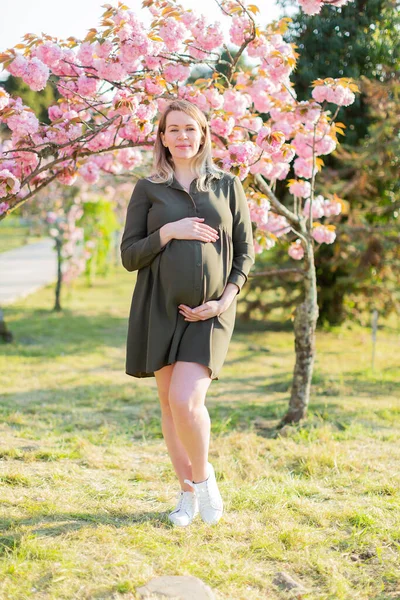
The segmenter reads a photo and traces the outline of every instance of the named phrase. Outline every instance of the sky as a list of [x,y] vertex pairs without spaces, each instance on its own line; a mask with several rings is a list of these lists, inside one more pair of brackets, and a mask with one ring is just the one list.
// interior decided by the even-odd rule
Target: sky
[[[89,28],[98,26],[101,14],[106,10],[101,6],[107,3],[115,6],[119,3],[115,0],[68,0],[62,3],[58,0],[0,0],[1,11],[3,18],[0,19],[0,52],[14,46],[23,41],[22,38],[25,33],[34,33],[39,35],[44,33],[61,38],[66,38],[72,35],[80,39],[84,38]],[[184,8],[197,10],[199,14],[203,13],[210,22],[214,20],[229,21],[229,19],[220,19],[221,12],[214,0],[179,0]],[[281,9],[277,7],[275,0],[253,0],[261,11],[257,16],[258,22],[262,25],[270,22],[279,17],[282,13]],[[133,10],[137,10],[146,25],[147,9],[142,9],[142,0],[126,0],[125,4]],[[6,73],[0,71],[0,79],[5,79]],[[147,23],[151,20],[147,18]],[[229,28],[229,24],[224,27]]]

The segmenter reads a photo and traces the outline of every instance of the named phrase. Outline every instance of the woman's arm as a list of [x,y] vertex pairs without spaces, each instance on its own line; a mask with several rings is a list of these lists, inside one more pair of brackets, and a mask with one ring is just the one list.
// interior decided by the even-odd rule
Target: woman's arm
[[163,250],[168,240],[163,236],[162,238],[160,228],[149,235],[147,233],[147,218],[150,205],[145,188],[145,181],[142,179],[136,183],[128,206],[125,226],[120,247],[122,264],[126,270],[131,272],[140,269],[149,265],[159,252]]
[[230,204],[233,217],[233,230],[232,234],[233,248],[233,265],[228,279],[228,283],[234,283],[237,287],[236,294],[239,293],[242,287],[247,280],[249,271],[255,260],[254,246],[251,221],[249,209],[245,193],[241,181],[238,176],[235,176],[230,189],[231,193]]

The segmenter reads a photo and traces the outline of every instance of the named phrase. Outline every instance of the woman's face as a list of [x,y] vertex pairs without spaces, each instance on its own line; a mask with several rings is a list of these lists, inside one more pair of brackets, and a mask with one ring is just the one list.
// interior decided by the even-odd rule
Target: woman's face
[[200,145],[204,141],[203,136],[197,121],[182,111],[177,111],[173,110],[167,114],[166,122],[165,133],[160,133],[161,140],[164,146],[168,148],[175,162],[181,162],[191,159],[197,155]]

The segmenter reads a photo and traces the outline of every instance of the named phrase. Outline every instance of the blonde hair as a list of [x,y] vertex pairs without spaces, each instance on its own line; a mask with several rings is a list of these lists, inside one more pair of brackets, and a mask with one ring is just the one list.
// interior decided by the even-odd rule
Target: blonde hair
[[202,141],[197,154],[192,160],[191,167],[194,174],[197,178],[197,189],[200,191],[209,191],[212,178],[220,179],[226,173],[214,164],[212,156],[211,138],[209,126],[206,118],[203,112],[194,104],[185,100],[173,100],[167,107],[161,115],[159,122],[154,146],[153,165],[153,172],[148,179],[155,183],[172,183],[174,175],[174,165],[172,156],[168,148],[163,145],[160,134],[165,132],[167,115],[173,111],[180,111],[185,113],[196,121],[202,134]]

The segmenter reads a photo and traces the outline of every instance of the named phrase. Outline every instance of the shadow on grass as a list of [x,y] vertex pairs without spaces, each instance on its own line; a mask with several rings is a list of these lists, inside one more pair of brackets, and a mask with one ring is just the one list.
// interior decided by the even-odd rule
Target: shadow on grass
[[[161,413],[156,389],[135,384],[128,386],[99,384],[75,386],[68,388],[49,388],[20,393],[3,394],[0,406],[0,414],[7,425],[16,431],[33,431],[35,439],[51,435],[70,434],[89,438],[92,443],[106,445],[117,436],[126,440],[139,439],[154,440],[162,438]],[[289,397],[289,379],[274,375],[266,385],[264,377],[251,378],[230,378],[227,383],[208,396],[207,403],[211,418],[213,435],[222,435],[237,431],[257,431],[258,421],[263,420],[264,426],[260,436],[275,436],[277,426],[287,409]],[[347,404],[340,399],[314,394],[308,413],[321,422],[347,427],[356,420],[365,426],[383,429],[394,416],[391,411],[382,411],[380,406],[371,402],[371,408]],[[9,456],[21,460],[57,460],[60,456],[55,449],[54,456],[35,447],[29,448],[25,444],[18,456]],[[370,381],[366,390],[375,396],[384,393],[384,388],[379,381],[374,387]],[[273,398],[275,392],[280,394],[280,398]],[[7,457],[2,449],[0,456]],[[79,453],[69,458],[79,458]]]
[[33,527],[28,532],[33,535],[54,537],[80,530],[85,527],[96,527],[102,525],[107,525],[119,528],[150,522],[156,527],[170,529],[174,527],[168,520],[169,509],[164,512],[151,511],[126,513],[110,512],[87,513],[83,512],[59,513],[51,515],[47,513],[36,513],[34,517],[0,520],[0,557],[18,549],[21,544],[21,535],[14,531],[21,527]]

